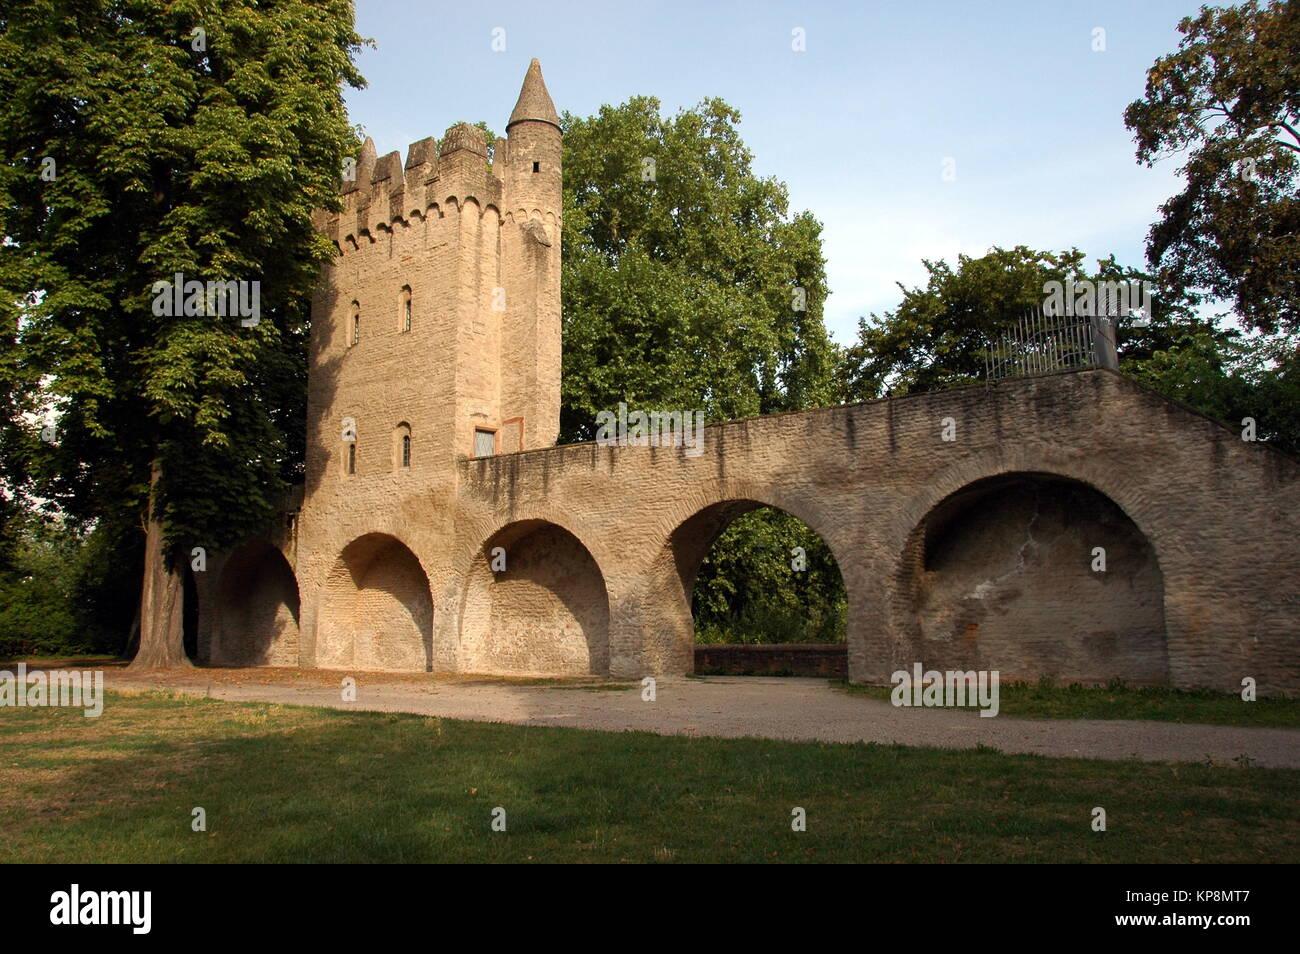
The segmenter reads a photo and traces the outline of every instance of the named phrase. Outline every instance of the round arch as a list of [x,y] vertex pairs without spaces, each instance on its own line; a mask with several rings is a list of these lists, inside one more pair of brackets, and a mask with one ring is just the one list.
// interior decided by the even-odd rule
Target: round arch
[[[822,507],[821,498],[813,487],[804,486],[805,493],[798,492],[800,488],[775,487],[732,478],[720,478],[701,483],[691,488],[659,522],[662,544],[654,560],[661,561],[663,548],[668,546],[684,525],[710,509],[722,507],[729,508],[719,530],[736,517],[753,509],[768,507],[783,511],[805,524],[825,542],[839,565],[846,570],[854,541],[853,528]],[[707,550],[707,545],[701,552],[701,559]]]
[[595,558],[578,536],[560,524],[547,519],[531,518],[512,522],[492,533],[472,556],[463,581],[455,656],[459,670],[471,672],[564,675],[608,674],[610,657],[610,610],[604,575]]
[[374,532],[356,538],[343,549],[327,577],[316,641],[317,665],[323,668],[355,668],[361,670],[402,670],[431,671],[433,654],[433,605],[428,577],[418,557],[403,541],[389,534]]
[[837,524],[819,508],[815,495],[801,496],[736,480],[717,480],[700,487],[663,522],[668,525],[648,572],[642,614],[652,624],[645,628],[642,648],[642,664],[650,671],[686,673],[694,672],[695,628],[691,602],[696,578],[704,558],[725,528],[740,516],[763,507],[775,508],[799,520],[825,543],[841,572],[851,620],[855,589],[850,584],[851,564],[844,562],[850,545],[847,537],[830,530]]
[[1155,550],[1159,562],[1164,565],[1161,548],[1166,538],[1160,508],[1147,506],[1153,495],[1149,480],[1132,468],[1117,468],[1103,455],[1065,456],[1040,447],[1008,446],[973,454],[925,479],[916,492],[907,497],[884,529],[884,543],[891,553],[900,553],[918,524],[944,500],[962,489],[979,481],[1017,473],[1043,474],[1084,484],[1113,501],[1137,527]]
[[971,480],[940,498],[917,520],[898,553],[891,584],[892,645],[906,657],[891,660],[896,669],[922,663],[927,669],[998,670],[1005,681],[1031,681],[1047,677],[1068,682],[1102,682],[1115,678],[1149,686],[1168,683],[1169,666],[1164,604],[1165,583],[1155,545],[1123,506],[1091,482],[1058,472],[1032,470],[1006,470]]
[[234,550],[223,565],[217,587],[218,612],[217,627],[209,660],[216,665],[254,666],[258,665],[293,666],[298,665],[300,598],[294,571],[281,550],[266,541],[253,541]]

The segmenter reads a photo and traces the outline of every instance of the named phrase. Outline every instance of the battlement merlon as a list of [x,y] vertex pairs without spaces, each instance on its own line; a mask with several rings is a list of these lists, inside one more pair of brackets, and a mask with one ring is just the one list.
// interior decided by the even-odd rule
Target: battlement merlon
[[341,182],[342,209],[336,212],[315,210],[313,224],[344,252],[374,239],[378,230],[391,228],[392,223],[426,217],[431,209],[441,213],[451,204],[458,206],[473,198],[481,210],[491,206],[503,213],[560,217],[552,199],[560,185],[561,145],[560,121],[542,76],[539,60],[532,59],[504,136],[496,141],[491,159],[482,130],[468,123],[458,123],[447,130],[440,144],[431,136],[409,145],[405,164],[397,150],[378,158],[374,140],[367,138],[349,178]]

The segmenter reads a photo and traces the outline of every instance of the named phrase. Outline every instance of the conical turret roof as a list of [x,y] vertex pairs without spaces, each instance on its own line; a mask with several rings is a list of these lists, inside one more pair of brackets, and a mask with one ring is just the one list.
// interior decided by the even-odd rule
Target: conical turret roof
[[561,123],[543,79],[539,59],[533,58],[528,68],[518,100],[506,126],[507,131],[515,123],[529,120],[547,122],[559,128]]

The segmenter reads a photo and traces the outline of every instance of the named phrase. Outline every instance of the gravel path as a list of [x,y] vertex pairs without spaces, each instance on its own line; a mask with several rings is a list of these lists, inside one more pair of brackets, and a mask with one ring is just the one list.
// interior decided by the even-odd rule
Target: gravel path
[[345,673],[279,669],[236,670],[198,669],[188,671],[142,674],[120,670],[106,671],[107,689],[166,689],[236,701],[258,701],[377,711],[395,711],[458,719],[616,731],[636,730],[675,735],[892,743],[953,748],[988,746],[1007,752],[1056,756],[1155,761],[1228,762],[1244,755],[1260,766],[1300,768],[1300,729],[1254,728],[1141,721],[1051,720],[1007,717],[982,718],[974,712],[945,709],[908,709],[833,688],[823,679],[739,677],[660,678],[655,702],[642,701],[639,684],[617,689],[582,688],[583,682],[533,684],[519,680],[380,673],[357,673],[357,702],[343,703],[339,686]]

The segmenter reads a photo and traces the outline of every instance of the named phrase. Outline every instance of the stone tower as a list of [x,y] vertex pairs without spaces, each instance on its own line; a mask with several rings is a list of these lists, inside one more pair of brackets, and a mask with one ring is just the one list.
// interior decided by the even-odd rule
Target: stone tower
[[306,510],[314,510],[312,497],[345,491],[357,504],[373,495],[390,498],[451,480],[456,458],[553,446],[558,432],[561,359],[560,296],[561,130],[538,60],[532,60],[503,138],[490,151],[481,130],[464,122],[448,129],[440,145],[431,137],[410,145],[404,165],[398,151],[379,157],[368,138],[354,170],[345,170],[342,211],[317,214],[317,226],[335,243],[339,254],[326,266],[313,301],[309,376]]

